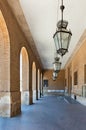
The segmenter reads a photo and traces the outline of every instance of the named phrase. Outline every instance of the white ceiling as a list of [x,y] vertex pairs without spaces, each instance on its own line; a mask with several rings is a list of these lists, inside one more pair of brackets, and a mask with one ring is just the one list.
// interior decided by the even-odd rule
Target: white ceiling
[[[57,7],[60,6],[61,0],[20,0],[20,3],[27,22],[28,24],[36,46],[40,57],[44,68],[50,69],[54,66],[52,64],[54,60],[55,47],[53,39],[53,34],[55,33],[56,29],[57,18],[59,21],[60,17],[60,9]],[[64,66],[68,60],[74,49],[84,31],[86,27],[86,0],[64,0],[65,9],[64,12],[64,19],[68,21],[69,22],[68,27],[69,28],[71,29],[73,35],[72,36],[71,43],[70,41],[69,51],[62,59],[62,67],[64,67]]]

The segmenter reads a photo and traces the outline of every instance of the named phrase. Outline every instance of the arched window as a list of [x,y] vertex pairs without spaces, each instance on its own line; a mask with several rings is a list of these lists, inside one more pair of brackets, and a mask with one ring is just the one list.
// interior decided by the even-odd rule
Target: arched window
[[22,104],[29,104],[29,97],[28,99],[29,93],[29,60],[27,51],[25,47],[22,47],[20,54],[20,86],[21,96],[21,100]]
[[32,84],[33,96],[33,103],[36,99],[36,66],[35,62],[33,62],[32,67]]
[[38,68],[38,98],[40,98],[40,70]]

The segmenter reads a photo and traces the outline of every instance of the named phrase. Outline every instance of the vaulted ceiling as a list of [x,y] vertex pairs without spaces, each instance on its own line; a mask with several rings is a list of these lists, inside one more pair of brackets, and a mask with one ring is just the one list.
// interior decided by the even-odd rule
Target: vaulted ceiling
[[[17,19],[19,22],[24,31],[27,38],[30,38],[30,35],[32,35],[35,46],[37,49],[36,55],[37,53],[38,57],[38,60],[40,57],[43,67],[46,69],[52,69],[53,67],[52,62],[53,64],[55,51],[55,46],[53,38],[53,34],[54,34],[56,30],[56,24],[58,19],[59,21],[60,17],[60,11],[59,7],[61,3],[61,0],[18,0],[7,0],[17,18]],[[76,46],[76,44],[78,48],[80,45],[80,39],[84,32],[85,32],[86,26],[86,0],[64,0],[65,9],[64,12],[64,19],[68,21],[69,22],[68,27],[69,28],[71,29],[73,35],[72,36],[72,37],[69,48],[69,52],[61,59],[62,61],[62,66],[63,68],[71,56]],[[32,33],[30,34],[29,32],[28,34],[28,30]],[[34,44],[31,45],[34,46]]]

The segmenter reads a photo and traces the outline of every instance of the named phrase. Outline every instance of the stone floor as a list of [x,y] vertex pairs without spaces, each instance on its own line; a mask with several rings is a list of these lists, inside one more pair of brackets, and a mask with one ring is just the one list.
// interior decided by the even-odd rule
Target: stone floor
[[[83,105],[85,105],[86,107],[86,97],[78,96],[76,97],[76,101],[77,101]],[[71,97],[74,99],[74,95],[72,93]]]
[[82,105],[79,103],[75,103],[74,100],[71,104],[70,99],[66,98],[65,98],[62,96],[46,96],[44,97],[43,97],[34,104],[30,106],[22,106],[22,114],[19,116],[11,118],[0,118],[0,130],[86,130],[86,107]]

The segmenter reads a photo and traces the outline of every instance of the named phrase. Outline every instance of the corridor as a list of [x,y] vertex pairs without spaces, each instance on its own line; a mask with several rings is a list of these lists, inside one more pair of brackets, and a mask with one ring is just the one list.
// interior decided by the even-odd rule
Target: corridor
[[35,104],[28,106],[22,106],[22,114],[19,116],[11,118],[4,118],[0,117],[0,130],[86,130],[86,107],[78,103],[72,102],[68,102],[70,101],[64,98],[65,97],[57,96],[47,96],[43,97],[37,101],[36,100]]

